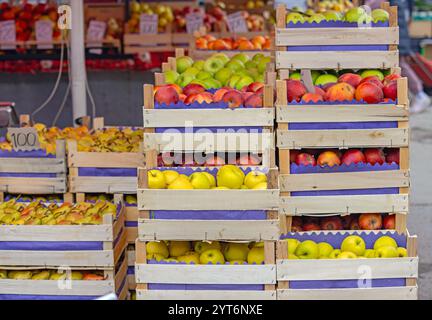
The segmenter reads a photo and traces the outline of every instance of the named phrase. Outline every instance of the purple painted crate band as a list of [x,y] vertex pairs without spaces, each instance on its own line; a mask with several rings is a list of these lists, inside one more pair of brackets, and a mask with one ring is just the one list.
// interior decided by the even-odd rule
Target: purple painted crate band
[[327,196],[350,195],[365,195],[388,194],[399,194],[399,188],[374,188],[372,189],[360,189],[338,190],[330,190],[312,191],[314,190],[306,191],[295,191],[291,192],[291,196],[295,197],[298,196]]
[[290,168],[291,174],[299,174],[322,173],[361,172],[382,171],[399,170],[399,165],[393,162],[392,164],[386,163],[380,164],[376,163],[375,165],[368,163],[359,162],[361,163],[351,163],[350,165],[342,164],[338,166],[333,166],[331,167],[326,165],[324,166],[315,165],[317,166],[307,165],[298,165],[295,163],[291,163]]
[[137,203],[132,204],[130,203],[125,202],[124,205],[126,207],[137,207]]
[[120,240],[123,234],[123,232],[124,228],[122,227],[119,232],[117,236],[114,240],[113,243],[113,247],[115,247]]
[[136,227],[138,226],[138,222],[136,221],[125,221],[125,227],[128,228],[132,227]]
[[[193,130],[188,129],[188,133],[192,132],[195,133],[237,133],[237,132],[244,133],[261,133],[264,129],[261,127],[249,127],[242,126],[238,127],[194,127]],[[185,128],[175,127],[177,128],[173,128],[156,128],[154,133],[183,133],[186,131]]]
[[[190,263],[175,261],[170,261],[162,260],[158,261],[154,259],[149,259],[148,261],[147,259],[147,264],[170,264],[183,265],[192,264],[190,265],[195,265],[195,263]],[[230,262],[225,262],[224,265],[231,265]],[[206,264],[210,266],[215,264],[209,263]],[[247,263],[245,262],[241,263],[247,265]],[[221,263],[217,263],[216,265],[221,265]],[[264,266],[264,262],[260,264]],[[233,263],[236,265],[239,263]],[[254,265],[256,265],[256,263],[251,264]]]
[[305,45],[303,46],[288,46],[288,51],[292,52],[293,51],[299,52],[322,51],[389,51],[389,45]]
[[135,267],[133,266],[128,266],[127,270],[127,274],[130,275],[136,274],[135,273]]
[[127,282],[127,274],[124,279],[123,279],[121,284],[119,288],[117,289],[116,294],[118,297],[120,294]]
[[[168,110],[189,109],[199,110],[212,109],[229,109],[229,107],[227,103],[221,102],[202,103],[194,102],[190,104],[185,104],[185,103],[180,101],[179,103],[173,104],[168,105],[155,102],[154,109]],[[213,93],[217,91],[218,90],[208,90],[208,92]],[[235,109],[242,108],[246,108],[248,107],[241,106]]]
[[372,249],[374,244],[377,239],[384,235],[389,236],[394,239],[397,243],[399,247],[405,247],[406,249],[407,244],[406,235],[395,233],[397,232],[385,231],[380,231],[376,233],[372,232],[368,233],[364,231],[346,232],[343,231],[335,233],[326,233],[320,231],[316,232],[300,233],[295,233],[291,232],[287,234],[280,237],[280,239],[292,238],[296,239],[300,241],[311,240],[317,242],[327,242],[335,248],[340,248],[342,241],[348,236],[353,234],[360,236],[364,240],[366,244],[366,248]]
[[260,291],[264,290],[264,285],[256,284],[245,284],[243,285],[239,284],[233,285],[235,284],[160,284],[148,283],[148,290],[231,290],[239,290],[256,291]]
[[24,151],[12,151],[0,150],[0,158],[55,158],[55,155],[49,154],[47,154],[45,150]]
[[395,121],[370,121],[366,122],[327,122],[309,123],[305,122],[299,123],[288,123],[288,130],[334,130],[357,129],[380,129],[397,128],[399,124]]
[[100,297],[98,296],[85,296],[69,295],[71,296],[63,295],[32,295],[10,294],[0,294],[0,300],[93,300]]
[[[338,289],[347,288],[358,288],[359,286],[359,279],[354,279],[352,280],[301,280],[289,281],[290,289],[317,289],[340,288]],[[406,278],[390,278],[388,279],[371,279],[371,287],[377,288],[378,287],[404,287],[406,284]],[[361,284],[363,284],[363,280],[360,280]]]
[[103,242],[93,241],[77,241],[73,242],[59,241],[52,242],[46,241],[0,241],[0,250],[18,250],[41,251],[90,251],[103,250]]
[[[300,100],[301,101],[296,101],[294,100],[288,103],[289,106],[322,106],[325,111],[325,107],[329,106],[340,105],[349,105],[362,107],[364,105],[369,105],[366,101],[353,99],[354,100],[349,100],[323,101],[313,102],[313,103]],[[397,99],[393,100],[383,101],[377,104],[381,105],[389,105],[389,106],[397,104]],[[324,87],[320,85],[319,87]]]
[[13,177],[18,178],[22,177],[29,178],[55,178],[57,174],[53,173],[1,173],[0,171],[0,177]]
[[[343,21],[322,21],[318,23],[314,22],[310,23],[310,22],[301,23],[301,22],[296,23],[292,22],[287,23],[286,27],[289,28],[356,28],[363,29],[367,26],[362,24],[359,27],[359,24],[355,22],[354,23]],[[390,26],[388,21],[384,22],[372,22],[371,25],[373,27],[386,27]]]
[[109,177],[136,177],[137,175],[137,169],[135,168],[79,168],[78,171],[78,176],[88,176]]
[[151,212],[151,218],[155,219],[172,220],[170,219],[179,220],[266,220],[267,215],[265,210],[193,210],[189,211],[165,210],[156,210]]

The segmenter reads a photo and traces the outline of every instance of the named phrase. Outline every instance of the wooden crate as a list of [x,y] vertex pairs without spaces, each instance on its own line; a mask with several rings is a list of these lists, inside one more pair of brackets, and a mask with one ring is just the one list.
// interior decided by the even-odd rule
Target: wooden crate
[[[275,41],[276,51],[275,55],[276,69],[363,69],[390,68],[397,67],[399,54],[397,48],[399,37],[397,21],[397,6],[390,7],[388,3],[383,3],[382,8],[388,11],[390,15],[389,27],[357,28],[348,27],[318,28],[287,28],[286,23],[287,10],[283,4],[277,7],[277,26],[275,32]],[[365,50],[347,50],[346,46],[354,46],[374,45],[387,46],[387,50],[380,50],[370,47]],[[306,46],[300,51],[289,50],[291,47]],[[335,49],[322,51],[323,46],[335,46]]]
[[42,157],[36,158],[10,157],[0,158],[0,173],[5,173],[20,174],[24,175],[29,174],[48,174],[55,175],[55,177],[27,177],[23,176],[19,177],[0,177],[0,192],[20,194],[43,194],[66,193],[66,173],[67,169],[66,164],[66,159],[65,144],[63,140],[58,140],[56,144],[56,153],[55,158]]
[[[123,205],[120,200],[116,200],[120,207],[118,218],[108,214],[104,215],[102,224],[98,225],[0,225],[0,237],[2,242],[8,242],[17,243],[17,248],[21,248],[25,244],[32,244],[31,248],[41,246],[39,250],[35,249],[14,249],[0,250],[0,257],[1,265],[5,270],[9,267],[55,267],[59,266],[97,268],[114,268],[124,253],[127,244],[124,224],[125,218]],[[73,245],[77,247],[72,250],[63,246]],[[51,245],[56,246],[47,249]]]
[[[277,91],[276,118],[278,123],[277,136],[277,145],[279,149],[279,156],[281,199],[280,207],[282,234],[291,230],[291,218],[295,215],[320,215],[380,212],[389,213],[396,213],[396,227],[399,232],[404,232],[406,228],[406,215],[408,211],[409,175],[409,125],[408,120],[409,108],[406,78],[400,78],[398,82],[398,98],[396,104],[374,105],[291,105],[287,102],[285,81],[277,81]],[[290,174],[290,150],[305,148],[367,148],[369,147],[387,147],[400,148],[400,161],[399,170],[352,172],[317,173],[309,174]],[[366,122],[368,121],[397,121],[397,128],[378,129],[310,130],[289,130],[289,123],[355,122]],[[308,191],[358,189],[370,189],[373,188],[398,188],[398,194],[355,195],[333,196],[291,196],[291,192],[300,191]],[[322,113],[324,107],[326,111]]]
[[[265,260],[265,264],[261,265],[221,265],[167,264],[148,264],[146,257],[146,242],[137,240],[136,245],[136,261],[135,268],[136,272],[137,294],[137,300],[236,300],[240,299],[245,300],[275,300],[276,296],[275,291],[276,274],[275,261],[275,243],[271,241],[264,242]],[[152,290],[151,285],[155,284],[212,285],[222,285],[226,284],[235,285],[262,285],[261,290],[230,290],[222,289],[216,290],[212,289],[192,290]]]
[[[402,258],[379,258],[357,259],[288,259],[287,246],[287,241],[279,241],[277,245],[277,278],[278,282],[277,293],[278,300],[307,300],[311,299],[334,300],[355,299],[353,300],[368,299],[381,300],[385,299],[398,300],[417,299],[418,258],[417,251],[417,237],[408,234],[405,239],[407,243],[408,257]],[[393,283],[382,286],[374,286],[372,281],[390,281],[398,279],[397,286]],[[393,236],[388,233],[370,231],[366,234],[363,230],[361,237],[367,237],[371,234],[386,235]],[[340,284],[344,280],[362,281],[356,285]],[[300,284],[305,281],[309,282],[307,288]],[[372,287],[367,285],[367,280],[371,280]],[[326,281],[325,287],[317,283]],[[330,239],[332,235],[329,231],[326,236]]]
[[[140,152],[79,152],[77,149],[77,142],[69,139],[68,143],[69,190],[70,192],[79,194],[88,193],[107,193],[136,194],[137,177],[131,176],[123,177],[115,176],[79,176],[79,169],[82,168],[137,168],[143,165],[144,161],[144,155]],[[104,128],[103,118],[96,118],[94,128],[99,129]],[[83,196],[76,195],[82,200]]]
[[127,258],[128,271],[127,278],[128,284],[128,288],[131,292],[136,290],[135,269],[135,259],[136,261],[135,255],[136,257],[135,250],[135,243],[133,251],[128,249],[126,252]]
[[139,215],[137,206],[133,206],[127,205],[125,207],[125,212],[126,232],[127,242],[130,244],[134,244],[138,236],[138,227],[133,224],[138,223],[138,217]]

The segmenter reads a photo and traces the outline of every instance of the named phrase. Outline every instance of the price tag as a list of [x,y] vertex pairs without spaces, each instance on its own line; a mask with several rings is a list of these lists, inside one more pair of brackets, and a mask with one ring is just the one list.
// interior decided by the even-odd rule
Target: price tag
[[307,69],[302,69],[301,72],[301,78],[308,92],[315,93],[315,86],[314,88],[311,72],[311,70]]
[[10,135],[13,148],[13,150],[18,151],[24,151],[39,150],[40,148],[39,138],[36,129],[32,127],[24,127],[22,128],[8,128],[8,134]]
[[89,26],[87,32],[87,40],[91,42],[91,46],[94,47],[101,46],[105,35],[107,24],[103,21],[92,20],[91,22],[90,20]]
[[158,32],[158,15],[154,14],[152,15],[142,14],[140,17],[140,34],[157,34]]
[[38,49],[52,49],[53,47],[52,40],[53,42],[53,26],[51,21],[45,20],[38,20],[35,24],[35,31],[37,43],[38,42],[43,42],[40,44],[38,43],[37,46]]
[[1,44],[4,43],[12,43],[16,42],[16,33],[15,20],[7,20],[5,21],[1,21],[0,24],[0,49],[7,50],[12,50],[16,49],[16,45],[14,44]]
[[238,12],[230,14],[226,16],[228,27],[230,32],[239,33],[243,33],[248,32],[246,21],[241,11]]
[[204,16],[202,12],[192,12],[194,13],[190,13],[185,16],[186,20],[186,27],[187,33],[192,34],[196,31],[199,31],[200,29],[203,25]]

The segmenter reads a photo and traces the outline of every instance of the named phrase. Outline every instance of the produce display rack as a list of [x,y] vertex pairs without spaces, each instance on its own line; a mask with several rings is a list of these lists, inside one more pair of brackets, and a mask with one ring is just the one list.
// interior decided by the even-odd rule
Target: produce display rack
[[[144,158],[142,152],[82,152],[77,150],[77,141],[68,140],[68,147],[69,186],[69,191],[77,194],[77,199],[83,199],[85,193],[136,194],[136,183],[137,185],[136,175],[118,176],[119,175],[111,176],[109,174],[99,175],[95,171],[94,175],[80,175],[80,170],[85,169],[101,171],[112,169],[136,169],[144,163]],[[105,128],[103,118],[96,118],[94,121],[94,129],[100,129]]]
[[390,13],[389,26],[359,27],[312,27],[306,25],[302,28],[295,25],[289,27],[286,22],[287,8],[283,5],[278,5],[276,14],[275,47],[276,45],[275,60],[277,69],[359,69],[363,68],[382,69],[398,67],[398,60],[399,54],[397,48],[399,40],[399,34],[397,22],[397,6],[391,6],[387,3],[383,3],[381,7]]
[[367,244],[371,245],[377,238],[383,235],[389,236],[396,240],[399,245],[407,248],[408,257],[395,258],[339,259],[288,259],[288,243],[282,240],[277,243],[277,277],[278,283],[277,296],[278,300],[339,300],[350,299],[357,300],[361,299],[376,300],[386,299],[393,300],[400,300],[417,299],[418,260],[417,249],[417,236],[412,236],[407,232],[401,235],[395,232],[371,231],[328,231],[326,232],[309,232],[292,237],[301,241],[309,239],[329,242],[335,246],[340,245],[342,235],[356,234],[363,238]]

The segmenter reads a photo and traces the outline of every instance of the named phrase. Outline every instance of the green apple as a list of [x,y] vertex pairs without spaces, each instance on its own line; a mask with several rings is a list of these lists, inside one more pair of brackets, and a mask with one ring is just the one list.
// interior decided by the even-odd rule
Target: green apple
[[338,80],[337,76],[336,76],[332,74],[322,74],[318,76],[315,81],[314,84],[318,86],[319,85],[324,85],[328,83],[336,83]]
[[200,263],[203,264],[223,264],[225,263],[225,259],[222,253],[219,249],[210,249],[205,251],[200,254]]
[[257,68],[257,63],[255,61],[251,60],[249,62],[248,60],[245,64],[245,67],[247,70]]
[[271,62],[271,57],[263,57],[259,62],[257,67],[259,72],[262,73],[266,72],[267,64]]
[[241,79],[241,76],[234,74],[233,77],[232,75],[226,85],[232,88],[235,88],[236,83]]
[[225,67],[230,69],[231,70],[235,73],[237,71],[241,69],[244,69],[244,65],[242,61],[237,59],[233,60],[230,60],[225,66]]
[[199,71],[196,75],[196,79],[200,80],[212,78],[212,74],[208,72],[204,71]]
[[232,189],[240,189],[241,185],[243,185],[243,183],[245,175],[241,169],[234,165],[224,165],[218,170],[217,175],[217,185],[220,187],[226,187]]
[[194,251],[200,254],[210,249],[216,249],[221,250],[221,246],[219,242],[219,241],[206,242],[202,241],[197,241],[194,246]]
[[257,82],[265,83],[265,76],[262,74],[257,75],[254,79],[256,83]]
[[205,88],[206,86],[204,82],[205,79],[196,79],[196,78],[192,80],[189,84],[198,84],[204,87]]
[[261,59],[265,57],[265,55],[261,53],[258,53],[254,55],[251,60],[256,63],[258,63]]
[[336,249],[334,250],[329,254],[328,258],[331,259],[337,259],[340,254],[342,253],[340,249]]
[[353,259],[357,258],[356,254],[355,254],[351,252],[347,251],[348,252],[343,252],[339,254],[337,258],[340,259]]
[[195,79],[195,76],[191,74],[181,74],[177,80],[176,82],[180,87],[184,87],[190,83]]
[[367,15],[366,11],[363,8],[359,7],[349,9],[345,14],[345,18],[344,16],[345,21],[353,23],[355,22],[364,21],[362,20],[365,15]]
[[220,82],[223,86],[225,86],[232,74],[232,73],[231,69],[224,67],[215,73],[214,78]]
[[291,238],[287,239],[286,238],[288,254],[294,254],[295,251],[297,247],[300,242],[299,240]]
[[369,70],[365,70],[361,72],[360,76],[363,78],[370,76],[376,76],[382,81],[384,79],[384,75],[383,74],[380,70],[370,69]]
[[217,80],[212,78],[208,78],[201,81],[203,82],[205,88],[208,89],[217,89],[222,87],[222,84]]
[[303,15],[299,13],[295,12],[290,12],[286,17],[286,23],[290,23],[290,22],[295,24],[298,23],[304,23],[305,21],[305,19]]
[[352,236],[347,236],[342,242],[341,247],[341,251],[344,252],[351,252],[358,256],[362,256],[364,253],[366,249],[366,245],[364,240],[359,236],[355,235],[350,235]]
[[395,247],[391,246],[382,246],[377,249],[376,252],[378,258],[396,258],[399,256],[398,251]]
[[327,11],[321,14],[325,17],[326,22],[327,21],[339,21],[343,18],[341,16],[338,12],[334,11]]
[[407,249],[402,247],[398,247],[397,249],[398,257],[406,257],[408,256]]
[[[312,15],[316,13],[313,9],[310,8],[306,10],[305,13],[305,14],[310,15]],[[299,10],[295,10],[298,11],[302,11],[301,9],[297,9]]]
[[248,70],[244,69],[241,69],[236,71],[236,75],[238,75],[242,77],[249,76],[251,76],[251,74]]
[[189,179],[194,189],[210,189],[211,186],[210,183],[209,179],[201,172],[195,172],[191,175],[190,175]]
[[212,74],[216,73],[218,71],[224,67],[224,62],[219,58],[214,56],[209,58],[205,61],[203,68],[203,70]]
[[194,62],[192,66],[197,69],[200,70],[202,70],[204,66],[205,61],[203,60],[198,60]]
[[179,72],[178,74],[177,72],[172,70],[167,70],[169,71],[164,72],[164,79],[166,84],[172,84],[176,83],[177,80],[179,76]]
[[390,246],[395,248],[395,250],[398,246],[395,240],[392,238],[388,236],[382,236],[376,240],[374,244],[374,249],[376,250],[382,247]]
[[325,20],[325,16],[321,14],[315,14],[308,17],[307,17],[306,21],[309,23],[319,23],[324,20]]
[[317,259],[319,256],[319,249],[318,244],[311,240],[307,240],[302,242],[296,247],[295,254],[299,259]]
[[312,70],[311,73],[311,75],[313,83],[315,83],[316,79],[321,75],[321,72],[316,70]]
[[193,65],[194,61],[188,56],[184,56],[176,58],[176,66],[177,70],[176,71],[180,74],[182,74],[185,70]]
[[289,75],[289,79],[297,80],[301,80],[302,77],[300,72],[294,72]]
[[184,71],[182,75],[190,74],[191,75],[196,76],[200,71],[199,69],[192,67],[187,68],[185,71]]
[[226,260],[229,261],[233,261],[237,260],[246,261],[249,251],[248,244],[244,243],[228,243],[224,249],[224,255]]
[[373,249],[366,249],[364,255],[362,255],[366,258],[374,258],[378,257],[376,255],[376,251]]
[[217,53],[211,56],[219,59],[223,62],[224,65],[231,60],[230,59],[225,53]]
[[377,23],[378,22],[384,22],[389,21],[389,14],[386,10],[380,9],[374,9],[371,14],[373,21],[373,22]]
[[319,242],[321,243],[318,243],[319,252],[319,256],[322,257],[328,257],[330,254],[334,249],[329,243],[323,242]]
[[230,59],[233,60],[239,60],[244,64],[250,60],[249,56],[244,53],[239,53],[235,55]]
[[235,88],[238,90],[240,90],[244,87],[249,85],[254,82],[254,79],[252,77],[248,76],[242,76],[240,80],[236,82]]
[[250,264],[255,264],[259,265],[263,263],[265,258],[264,249],[263,247],[254,247],[249,250],[247,258],[247,262]]

